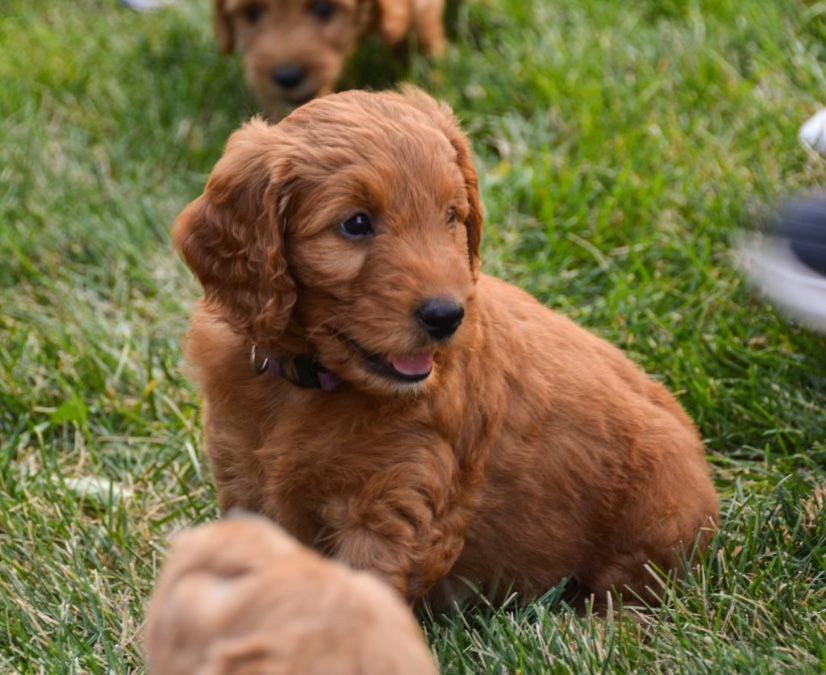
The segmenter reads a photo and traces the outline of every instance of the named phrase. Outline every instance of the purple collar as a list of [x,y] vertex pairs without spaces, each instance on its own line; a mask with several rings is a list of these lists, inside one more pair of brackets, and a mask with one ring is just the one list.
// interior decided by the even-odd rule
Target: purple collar
[[268,355],[260,359],[257,353],[257,347],[253,345],[250,352],[250,364],[253,371],[257,376],[269,371],[274,377],[283,379],[300,388],[319,389],[325,392],[333,392],[342,384],[341,380],[334,374],[312,357],[305,355],[292,355],[275,358]]

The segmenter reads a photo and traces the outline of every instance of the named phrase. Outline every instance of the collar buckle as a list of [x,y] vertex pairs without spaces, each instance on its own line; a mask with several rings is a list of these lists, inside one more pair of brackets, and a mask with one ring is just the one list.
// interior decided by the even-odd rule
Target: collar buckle
[[259,376],[266,372],[270,365],[270,357],[266,355],[260,363],[257,356],[257,346],[253,343],[250,353],[250,365],[253,373]]

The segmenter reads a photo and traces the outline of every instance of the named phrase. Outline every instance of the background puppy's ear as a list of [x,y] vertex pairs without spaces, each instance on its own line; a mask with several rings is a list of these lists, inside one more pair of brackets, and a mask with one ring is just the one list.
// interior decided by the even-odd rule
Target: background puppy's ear
[[373,0],[378,14],[378,26],[383,39],[390,45],[394,45],[401,41],[410,29],[412,21],[413,9],[412,0]]
[[288,198],[285,154],[280,131],[260,120],[253,120],[230,137],[224,154],[214,168],[203,194],[185,208],[174,223],[173,238],[185,261],[198,277],[204,289],[207,301],[232,323],[233,328],[262,345],[272,344],[287,328],[296,299],[296,288],[288,270],[284,248],[284,235]]
[[467,235],[471,271],[476,279],[481,267],[480,249],[484,219],[484,213],[480,194],[478,174],[473,164],[470,144],[452,110],[448,104],[437,101],[420,89],[412,86],[403,86],[401,92],[407,102],[430,116],[436,127],[444,133],[457,153],[457,162],[464,177],[469,207],[469,213],[465,223]]
[[225,54],[231,53],[234,47],[234,33],[231,18],[226,10],[226,0],[213,0],[213,21],[214,31],[219,44],[220,51]]

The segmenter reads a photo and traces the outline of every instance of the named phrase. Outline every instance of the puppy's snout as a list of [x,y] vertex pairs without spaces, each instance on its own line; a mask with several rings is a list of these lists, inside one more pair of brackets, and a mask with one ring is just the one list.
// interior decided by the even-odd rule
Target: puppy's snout
[[441,340],[449,337],[454,334],[462,322],[465,313],[462,305],[449,299],[441,298],[429,299],[417,309],[415,314],[418,322],[433,338]]
[[272,78],[275,83],[285,89],[291,89],[296,87],[303,82],[306,76],[304,69],[297,65],[291,64],[284,64],[277,67],[272,73]]

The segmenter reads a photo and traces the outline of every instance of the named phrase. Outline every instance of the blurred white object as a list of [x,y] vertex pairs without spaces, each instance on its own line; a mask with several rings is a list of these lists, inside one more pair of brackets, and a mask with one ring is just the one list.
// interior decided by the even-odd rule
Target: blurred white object
[[799,135],[800,139],[821,154],[826,156],[826,108],[816,114],[805,123],[801,128]]
[[792,250],[789,240],[782,236],[762,235],[758,234],[744,237],[739,246],[739,262],[754,284],[792,318],[817,330],[826,331],[826,278],[802,263]]
[[160,9],[173,3],[176,0],[121,0],[122,4],[131,9],[142,12],[154,11]]

